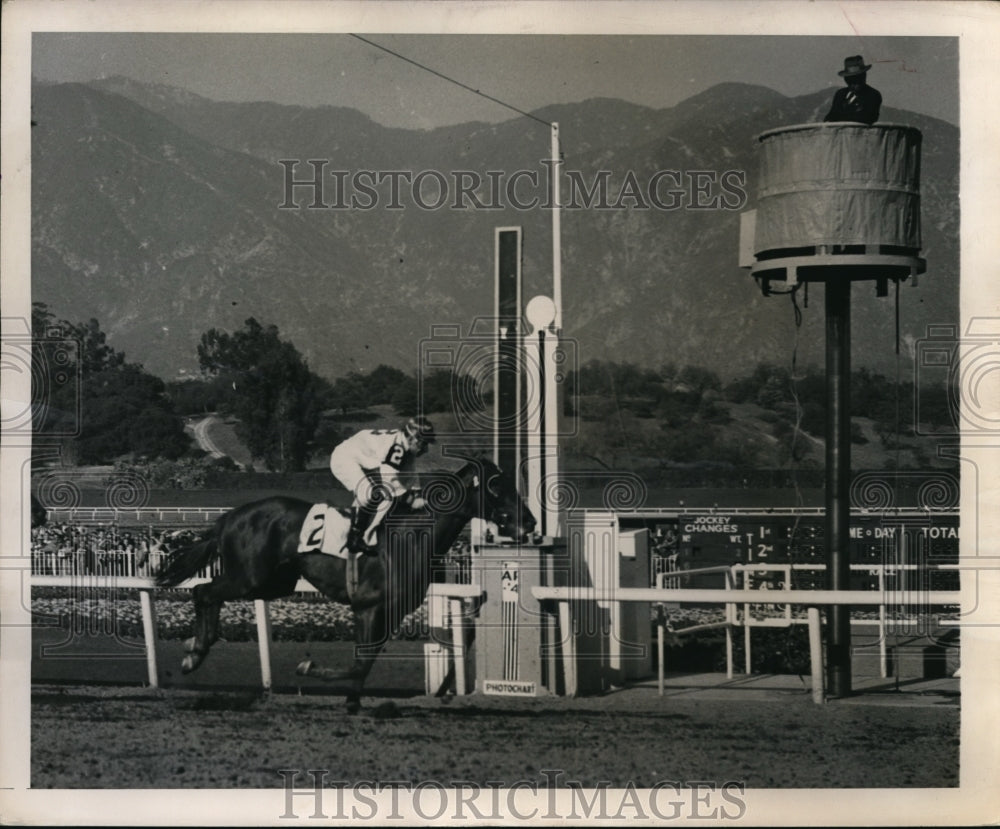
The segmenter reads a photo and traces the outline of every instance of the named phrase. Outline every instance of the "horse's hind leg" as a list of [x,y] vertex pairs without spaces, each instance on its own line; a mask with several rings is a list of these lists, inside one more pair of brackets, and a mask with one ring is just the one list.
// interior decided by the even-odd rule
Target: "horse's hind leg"
[[208,654],[210,648],[218,639],[218,625],[221,609],[225,600],[241,598],[246,590],[229,582],[224,575],[215,577],[212,582],[196,585],[192,590],[195,609],[195,636],[185,642],[185,649],[187,653],[182,662],[182,672],[188,673],[196,669]]

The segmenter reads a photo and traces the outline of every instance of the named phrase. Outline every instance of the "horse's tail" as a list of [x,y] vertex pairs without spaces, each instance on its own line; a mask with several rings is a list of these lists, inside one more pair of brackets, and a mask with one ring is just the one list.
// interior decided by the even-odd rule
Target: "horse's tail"
[[212,528],[202,534],[201,538],[171,553],[168,559],[155,575],[155,582],[158,587],[172,587],[196,575],[217,557],[218,551],[216,527]]

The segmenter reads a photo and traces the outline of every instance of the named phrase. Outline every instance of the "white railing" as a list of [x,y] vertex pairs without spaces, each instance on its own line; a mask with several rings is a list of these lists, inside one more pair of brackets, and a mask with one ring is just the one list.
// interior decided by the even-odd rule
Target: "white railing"
[[[742,564],[692,570],[674,570],[657,574],[655,586],[659,588],[680,588],[682,577],[718,571],[729,571],[726,590],[738,582],[745,588],[769,593],[767,602],[743,603],[741,616],[735,603],[724,605],[724,621],[670,630],[671,635],[680,636],[711,628],[725,628],[727,678],[733,678],[732,627],[742,626],[744,630],[744,673],[751,674],[752,654],[751,629],[755,627],[786,627],[809,623],[805,612],[795,615],[790,604],[781,601],[780,595],[791,588],[793,571],[824,572],[826,564],[787,564]],[[896,571],[959,571],[959,565],[935,564],[851,564],[852,572],[867,572],[878,577],[878,592],[887,598],[878,607],[878,620],[851,618],[850,623],[853,627],[877,623],[880,676],[887,679],[889,666],[886,635],[890,624],[888,608],[926,607],[926,591],[902,587],[887,587],[887,577],[896,575]],[[779,572],[785,576],[776,590],[765,585],[757,588],[749,588],[746,575],[755,572]],[[892,621],[898,623],[916,621],[920,614],[894,615]],[[658,640],[664,636],[666,618],[658,615]],[[763,606],[776,608],[776,615],[757,610]],[[939,620],[939,624],[957,626],[957,620]]]
[[[96,573],[83,575],[63,574],[31,575],[31,587],[46,587],[108,588],[139,591],[143,636],[146,651],[148,683],[152,687],[159,687],[157,652],[157,625],[154,592],[156,585],[151,576],[112,576]],[[444,613],[442,626],[451,631],[451,642],[447,643],[448,657],[454,661],[456,694],[467,694],[469,689],[465,669],[467,654],[467,646],[464,622],[482,599],[483,591],[478,587],[466,584],[434,583],[428,587],[427,596],[429,606],[441,601]],[[262,686],[269,690],[272,684],[271,661],[272,636],[268,601],[257,599],[254,603]],[[210,581],[215,574],[206,570],[170,589],[189,590],[198,584]],[[317,593],[317,588],[301,577],[295,587],[294,593]]]
[[225,513],[231,511],[232,507],[81,507],[65,507],[53,506],[48,508],[49,521],[58,523],[117,524],[125,523],[129,524],[208,525]]
[[[880,678],[888,678],[888,663],[887,636],[889,625],[889,608],[927,607],[929,591],[903,586],[888,587],[887,577],[896,575],[897,571],[908,572],[959,571],[959,565],[935,564],[851,564],[851,572],[866,572],[878,577],[878,586],[875,592],[885,597],[885,601],[877,606],[878,620],[852,618],[849,623],[854,626],[864,626],[876,621],[878,631]],[[779,572],[785,574],[777,589],[765,587],[756,589],[771,592],[766,605],[781,608],[778,616],[765,615],[755,611],[753,605],[745,603],[742,620],[736,620],[733,624],[744,624],[745,673],[751,673],[751,643],[750,630],[754,627],[787,627],[798,624],[809,624],[806,615],[794,615],[792,605],[780,602],[780,595],[791,588],[793,571],[826,572],[826,564],[748,564],[733,566],[734,574],[743,575],[742,584],[747,587],[746,574],[753,572]],[[893,621],[898,623],[917,620],[918,613],[895,614]]]
[[[577,685],[575,643],[571,627],[571,606],[573,602],[608,601],[660,604],[665,603],[720,604],[727,607],[734,604],[781,604],[806,606],[810,634],[810,658],[814,701],[821,704],[824,700],[823,671],[819,607],[831,605],[852,606],[877,606],[887,604],[886,596],[876,591],[848,590],[781,590],[779,596],[763,598],[761,594],[779,592],[742,589],[662,588],[621,588],[603,591],[584,587],[552,587],[536,586],[531,588],[535,599],[555,601],[559,606],[559,618],[562,624],[562,636],[566,694],[575,696]],[[960,591],[926,591],[920,596],[928,606],[960,605]],[[664,659],[663,636],[658,638],[660,664]],[[662,670],[658,686],[660,695],[664,692]]]
[[[726,631],[727,677],[733,677],[732,627],[744,626],[746,674],[751,672],[750,628],[810,624],[810,653],[813,669],[814,695],[822,696],[821,655],[813,640],[819,636],[819,605],[852,605],[879,608],[880,662],[883,679],[888,674],[885,641],[888,607],[959,606],[959,591],[884,590],[886,572],[896,570],[959,570],[959,565],[851,565],[853,570],[878,571],[882,589],[845,591],[790,589],[792,570],[824,570],[825,565],[736,565],[711,567],[659,574],[657,588],[620,588],[602,592],[586,587],[532,587],[535,598],[557,601],[563,633],[567,694],[575,694],[576,674],[574,647],[569,632],[571,601],[639,601],[657,605],[659,691],[662,696],[664,686],[666,621],[663,604],[717,604],[723,606],[724,620],[669,631],[674,637],[721,627]],[[140,596],[150,686],[158,686],[156,655],[157,632],[152,572],[160,565],[156,551],[141,565],[134,562],[126,569],[130,575],[95,572],[34,573],[31,578],[31,586],[137,589]],[[429,605],[434,605],[436,596],[442,602],[434,612],[441,620],[440,627],[452,633],[448,648],[455,665],[456,692],[466,693],[465,661],[467,653],[465,621],[482,594],[480,587],[464,584],[432,584],[428,591]],[[271,644],[268,602],[255,599],[263,687],[271,687]],[[745,577],[746,572],[774,570],[785,572],[784,589],[770,590],[736,588],[737,576]],[[659,586],[668,579],[715,573],[723,575],[723,588],[687,588]],[[218,571],[218,561],[211,566],[174,589],[189,589],[212,578]],[[754,618],[753,606],[784,607],[781,617]],[[318,592],[306,579],[299,579],[294,592],[307,593]],[[793,605],[807,608],[805,618],[792,612]],[[867,620],[851,620],[853,624],[871,623]],[[742,617],[736,610],[743,604]]]

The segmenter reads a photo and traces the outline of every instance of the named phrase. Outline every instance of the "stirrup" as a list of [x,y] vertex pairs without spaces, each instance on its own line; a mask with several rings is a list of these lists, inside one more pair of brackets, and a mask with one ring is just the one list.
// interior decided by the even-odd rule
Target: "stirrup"
[[378,547],[377,542],[373,545],[368,544],[362,536],[358,541],[356,546],[354,548],[355,551],[365,555],[378,555]]

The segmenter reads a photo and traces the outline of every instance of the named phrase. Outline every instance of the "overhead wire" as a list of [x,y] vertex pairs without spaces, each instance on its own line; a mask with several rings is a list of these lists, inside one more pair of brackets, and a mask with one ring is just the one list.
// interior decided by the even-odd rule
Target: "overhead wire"
[[478,96],[504,107],[546,126],[551,128],[551,123],[496,97],[483,92],[467,84],[378,43],[355,33],[351,33],[350,36],[360,41],[389,54]]

